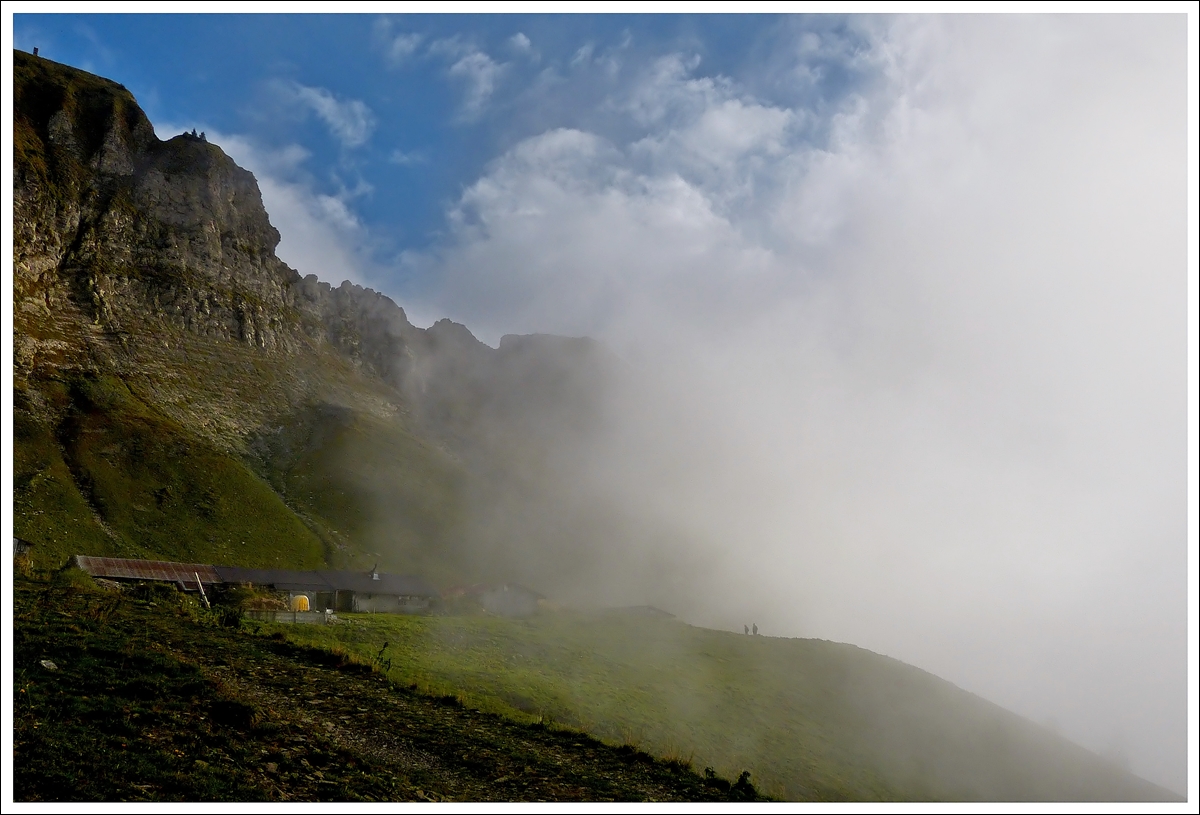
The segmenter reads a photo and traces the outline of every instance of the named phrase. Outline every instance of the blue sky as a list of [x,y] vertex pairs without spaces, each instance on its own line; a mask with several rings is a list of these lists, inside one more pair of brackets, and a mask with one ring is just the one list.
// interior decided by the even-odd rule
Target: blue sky
[[[133,91],[152,121],[243,135],[265,152],[300,147],[309,155],[290,172],[317,192],[341,197],[371,235],[360,249],[387,268],[391,254],[428,245],[444,226],[444,212],[493,159],[523,139],[558,127],[579,128],[622,142],[645,135],[647,127],[612,107],[664,55],[684,55],[690,78],[717,77],[738,83],[747,94],[771,103],[821,110],[841,98],[864,77],[852,65],[860,39],[843,18],[759,16],[429,15],[248,15],[25,14],[14,17],[15,46],[117,80]],[[839,44],[835,53],[826,49],[802,59],[795,52],[799,34],[812,31]],[[811,80],[801,85],[791,80],[799,63],[812,68]]]
[[602,339],[645,379],[614,419],[618,434],[582,474],[638,512],[681,529],[688,551],[643,551],[613,542],[618,563],[683,561],[710,565],[697,623],[771,619],[771,633],[846,641],[908,661],[1130,763],[1144,776],[1182,791],[1187,768],[1188,577],[1186,426],[1188,218],[1188,48],[1186,15],[740,16],[146,16],[28,14],[13,17],[14,46],[118,80],[136,95],[163,138],[195,126],[256,175],[288,264],[336,284],[346,278],[390,294],[421,327],[448,315],[494,346],[505,333],[587,334]]

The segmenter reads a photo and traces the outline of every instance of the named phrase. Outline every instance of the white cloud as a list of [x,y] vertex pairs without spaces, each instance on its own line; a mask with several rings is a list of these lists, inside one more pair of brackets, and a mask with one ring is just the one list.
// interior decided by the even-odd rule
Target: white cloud
[[297,103],[315,113],[326,125],[334,137],[346,148],[352,148],[360,146],[368,140],[376,124],[375,116],[369,107],[359,99],[340,100],[327,89],[307,86],[297,83],[292,83],[285,87],[287,92]]
[[456,35],[434,41],[429,48],[429,54],[441,56],[452,62],[447,75],[464,83],[465,91],[460,113],[463,119],[469,121],[476,119],[480,116],[490,100],[507,66],[492,59],[488,54]]
[[[1186,482],[1184,477],[1186,56],[1181,21],[1162,18],[926,18],[896,18],[867,33],[871,53],[854,56],[880,72],[826,121],[820,143],[803,130],[811,113],[756,101],[727,79],[695,77],[696,59],[664,57],[616,107],[647,134],[626,144],[577,130],[553,130],[517,145],[466,191],[451,214],[452,241],[421,261],[442,274],[441,305],[490,339],[509,331],[600,335],[648,373],[617,437],[588,473],[638,511],[682,529],[695,559],[715,564],[711,586],[694,585],[693,619],[721,626],[755,618],[776,633],[846,640],[905,659],[1038,720],[1055,717],[1066,734],[1100,750],[1121,731],[1135,770],[1180,790],[1184,771]],[[613,557],[646,556],[613,543]],[[824,47],[801,39],[798,53]]]
[[532,54],[533,50],[531,41],[524,33],[518,32],[508,39],[508,43],[513,49],[521,53]]
[[465,193],[450,217],[462,243],[443,271],[446,285],[462,284],[459,295],[472,297],[473,325],[488,336],[498,300],[509,305],[499,311],[509,328],[524,331],[546,330],[570,333],[610,333],[612,320],[627,319],[632,298],[675,300],[678,286],[724,285],[718,276],[710,275],[710,265],[724,264],[726,269],[740,268],[749,274],[762,263],[762,250],[740,245],[734,226],[716,212],[704,192],[677,174],[646,175],[629,169],[620,150],[597,136],[564,128],[521,143]]
[[423,163],[427,161],[426,155],[420,151],[415,151],[407,152],[396,148],[389,156],[388,162],[404,166],[409,166]]
[[423,35],[416,33],[405,33],[392,38],[387,48],[388,59],[395,64],[401,63],[413,55],[423,40]]
[[640,124],[648,126],[669,125],[677,121],[693,119],[702,113],[715,98],[727,98],[735,92],[727,80],[702,77],[693,79],[689,76],[699,64],[699,56],[686,57],[680,54],[672,54],[655,61],[643,79],[633,88],[625,105],[626,111]]
[[466,93],[463,102],[463,113],[468,119],[480,115],[493,93],[504,67],[497,63],[486,54],[480,51],[473,51],[458,59],[449,69],[449,75],[464,80],[466,87]]
[[415,53],[424,40],[424,35],[414,32],[395,32],[395,23],[391,18],[384,16],[377,19],[373,26],[373,37],[375,44],[383,53],[387,61],[393,66],[398,66],[409,60]]
[[588,43],[579,48],[573,56],[570,62],[571,67],[576,67],[587,64],[592,58],[595,48],[594,44]]

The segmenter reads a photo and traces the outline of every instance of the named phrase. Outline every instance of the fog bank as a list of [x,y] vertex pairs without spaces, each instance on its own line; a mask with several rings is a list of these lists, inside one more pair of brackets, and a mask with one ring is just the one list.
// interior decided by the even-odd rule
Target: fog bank
[[[1186,18],[1162,17],[929,17],[863,21],[858,32],[867,47],[843,54],[867,80],[847,91],[830,114],[766,101],[732,79],[705,77],[688,53],[664,55],[604,103],[631,136],[551,127],[501,155],[452,207],[445,242],[405,262],[440,283],[415,298],[418,308],[460,319],[493,345],[503,333],[549,332],[599,337],[624,361],[603,433],[586,446],[561,450],[554,462],[560,504],[577,499],[596,520],[585,532],[558,529],[532,534],[530,560],[567,595],[659,604],[699,624],[737,630],[753,620],[769,635],[839,639],[906,660],[1130,764],[1135,773],[1180,792],[1186,788]],[[797,31],[778,81],[801,82],[823,39]],[[515,533],[533,513],[478,524]],[[570,558],[539,546],[574,534]]]

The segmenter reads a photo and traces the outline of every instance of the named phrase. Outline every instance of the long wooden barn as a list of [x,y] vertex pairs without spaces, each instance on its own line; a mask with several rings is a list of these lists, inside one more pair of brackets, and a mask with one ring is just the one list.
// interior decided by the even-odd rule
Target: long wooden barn
[[186,591],[199,591],[203,587],[247,585],[262,587],[287,595],[290,608],[377,613],[417,613],[427,610],[439,593],[417,576],[355,571],[260,569],[202,564],[86,556],[77,554],[71,563],[93,577],[119,581],[151,581],[171,583]]

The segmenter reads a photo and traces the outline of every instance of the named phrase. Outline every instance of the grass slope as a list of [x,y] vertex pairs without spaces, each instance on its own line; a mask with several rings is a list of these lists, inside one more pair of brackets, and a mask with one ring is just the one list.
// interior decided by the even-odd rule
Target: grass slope
[[[384,570],[421,574],[438,584],[481,579],[463,550],[460,530],[467,473],[450,455],[411,433],[400,419],[318,401],[266,423],[267,430],[252,438],[245,456],[236,455],[195,430],[199,419],[182,410],[162,410],[163,394],[115,375],[66,373],[36,382],[36,399],[50,407],[37,412],[25,409],[19,392],[14,416],[15,534],[34,542],[40,563],[51,568],[75,554],[190,560],[248,566],[367,568],[376,563]],[[242,389],[257,373],[238,372],[202,380],[214,391],[233,380]]]
[[593,616],[562,612],[517,621],[475,616],[408,617],[384,615],[347,617],[349,625],[282,627],[289,639],[305,645],[344,649],[363,658],[386,660],[390,676],[399,683],[415,683],[434,692],[463,692],[477,705],[521,719],[548,716],[615,742],[637,743],[654,754],[687,758],[731,776],[749,768],[760,788],[775,797],[796,800],[1176,800],[1171,793],[1109,765],[1091,753],[1019,717],[912,666],[848,645],[816,640],[751,637],[693,627],[676,621],[617,614]]
[[383,570],[418,573],[437,583],[460,582],[471,570],[470,560],[460,551],[465,471],[442,450],[413,435],[397,418],[391,420],[326,403],[295,413],[273,433],[258,438],[254,445],[262,458],[267,479],[288,504],[343,547],[340,565],[367,568],[376,563]]
[[728,801],[754,798],[753,787],[698,775],[681,762],[662,762],[632,748],[612,748],[575,731],[517,723],[464,707],[455,697],[435,698],[387,682],[372,666],[329,651],[308,649],[237,630],[235,617],[204,611],[169,588],[122,592],[100,590],[79,572],[68,572],[52,581],[18,578],[15,584],[13,781],[17,801],[648,800]]
[[55,427],[34,421],[26,411],[14,412],[14,533],[35,543],[38,562],[52,567],[79,553],[317,569],[326,562],[325,547],[264,481],[236,459],[187,433],[181,426],[142,403],[116,377],[80,376],[42,390],[60,401],[62,420]]

